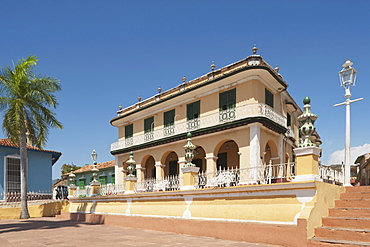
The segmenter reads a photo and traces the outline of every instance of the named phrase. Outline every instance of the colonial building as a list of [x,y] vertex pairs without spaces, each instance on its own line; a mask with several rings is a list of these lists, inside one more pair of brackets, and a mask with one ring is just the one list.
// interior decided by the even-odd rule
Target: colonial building
[[[253,46],[253,54],[241,60],[219,69],[212,63],[210,72],[204,75],[189,81],[184,76],[181,84],[163,92],[158,87],[158,93],[152,97],[145,100],[138,98],[138,102],[117,112],[118,116],[110,121],[112,125],[118,128],[118,141],[111,145],[111,152],[115,157],[115,165],[116,183],[123,183],[126,167],[126,162],[129,158],[129,153],[133,150],[136,163],[138,182],[148,178],[164,179],[166,176],[181,175],[181,167],[185,162],[183,144],[189,131],[192,135],[192,140],[196,147],[193,162],[204,172],[213,173],[218,169],[238,168],[242,169],[294,162],[295,157],[293,149],[299,146],[298,116],[303,112],[287,91],[288,85],[279,73],[279,67],[273,68],[257,53],[257,46]],[[318,147],[321,143],[319,136],[316,131],[311,139]],[[257,182],[252,179],[243,182],[250,183]]]
[[[48,150],[42,150],[31,145],[27,144],[28,175],[28,188],[29,192],[37,192],[41,191],[44,192],[51,191],[52,183],[52,166],[57,162],[62,153]],[[21,193],[20,168],[20,160],[19,147],[13,143],[10,139],[6,138],[7,139],[0,139],[0,200],[4,199],[4,195],[11,193]]]
[[[106,162],[98,163],[96,166],[99,171],[98,171],[97,175],[97,179],[101,185],[111,184],[115,184],[114,161],[108,161]],[[90,184],[93,179],[93,165],[86,165],[72,172],[76,175],[74,179],[77,186],[82,189],[86,186]],[[67,176],[71,174],[72,173],[67,173],[69,174],[63,174]]]

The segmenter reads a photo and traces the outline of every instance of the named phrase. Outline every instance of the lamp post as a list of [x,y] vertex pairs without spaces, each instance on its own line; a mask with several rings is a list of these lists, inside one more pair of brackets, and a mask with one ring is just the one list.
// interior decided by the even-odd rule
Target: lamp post
[[93,150],[92,154],[91,152],[91,156],[93,161],[93,169],[91,170],[93,173],[93,181],[91,182],[95,183],[99,182],[97,181],[98,171],[99,171],[96,166],[97,164],[97,162],[96,162],[98,154],[97,155],[96,150]]
[[342,66],[344,68],[339,72],[340,82],[341,86],[345,88],[345,93],[344,97],[346,98],[345,102],[334,105],[335,107],[337,106],[346,105],[346,120],[345,143],[345,161],[344,182],[344,186],[351,186],[350,179],[350,104],[354,102],[362,100],[363,98],[356,99],[354,100],[350,100],[351,95],[350,88],[351,85],[355,86],[356,75],[357,71],[352,67],[353,63],[348,58]]

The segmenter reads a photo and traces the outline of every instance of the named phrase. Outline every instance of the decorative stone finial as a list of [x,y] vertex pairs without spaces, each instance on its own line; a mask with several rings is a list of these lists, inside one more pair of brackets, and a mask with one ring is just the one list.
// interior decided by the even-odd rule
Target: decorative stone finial
[[158,93],[161,93],[162,90],[160,86],[159,85],[157,89]]
[[258,50],[258,47],[257,49],[256,44],[254,44],[254,48],[253,46],[252,50],[253,53],[255,56]]
[[316,145],[311,141],[311,137],[315,130],[316,129],[314,125],[315,122],[318,117],[317,115],[312,113],[311,110],[310,101],[311,103],[310,97],[306,96],[303,101],[304,105],[304,110],[303,114],[298,117],[298,121],[299,121],[301,127],[299,128],[302,138],[301,142],[299,145],[300,148],[305,147],[315,147]]
[[133,158],[133,153],[131,150],[129,160],[126,162],[128,166],[127,169],[129,174],[126,176],[130,177],[134,177],[136,176],[132,173],[134,173],[136,169],[136,162]]
[[76,175],[72,172],[74,171],[72,170],[69,176],[70,182],[70,186],[75,186],[75,179]]
[[276,65],[275,70],[278,74],[279,73],[279,69],[278,65]]
[[216,67],[214,63],[214,61],[213,60],[211,66],[210,66],[212,71],[214,71],[214,70]]
[[141,97],[139,94],[137,98],[138,100],[138,102],[140,102],[142,98]]
[[118,110],[122,110],[122,105],[120,104],[118,108],[120,109]]
[[192,142],[191,138],[192,136],[190,132],[188,132],[187,135],[187,142],[185,146],[184,144],[185,154],[185,158],[187,162],[184,166],[185,167],[195,167],[196,165],[192,163],[191,164],[193,157],[194,159],[194,150],[196,147]]
[[182,78],[182,82],[185,83],[186,81],[186,79],[185,74]]

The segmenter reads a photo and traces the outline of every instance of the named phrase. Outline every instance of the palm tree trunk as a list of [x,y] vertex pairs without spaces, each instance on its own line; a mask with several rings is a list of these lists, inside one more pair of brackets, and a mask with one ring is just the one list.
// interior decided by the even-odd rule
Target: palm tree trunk
[[27,178],[28,174],[27,159],[27,149],[26,145],[27,143],[26,132],[24,128],[22,128],[20,135],[20,158],[21,156],[20,162],[20,166],[21,186],[21,211],[20,218],[22,219],[26,219],[30,218],[30,217],[27,204],[27,199],[28,183]]

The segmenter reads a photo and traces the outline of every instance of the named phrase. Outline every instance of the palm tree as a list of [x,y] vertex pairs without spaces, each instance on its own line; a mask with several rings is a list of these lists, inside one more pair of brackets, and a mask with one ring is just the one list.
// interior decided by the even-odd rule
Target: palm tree
[[26,59],[22,59],[18,61],[13,70],[8,66],[1,69],[0,74],[0,110],[4,111],[2,128],[6,136],[10,138],[14,144],[19,145],[20,151],[20,166],[21,188],[21,210],[20,219],[30,218],[27,203],[27,140],[32,145],[42,149],[47,140],[50,127],[63,128],[62,124],[56,119],[55,114],[51,109],[55,109],[58,104],[57,99],[54,93],[61,90],[58,80],[54,78],[35,74],[33,68],[37,64],[38,58],[32,54]]

